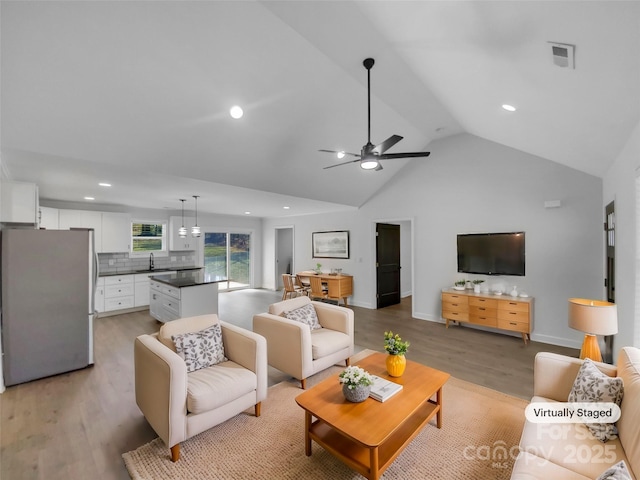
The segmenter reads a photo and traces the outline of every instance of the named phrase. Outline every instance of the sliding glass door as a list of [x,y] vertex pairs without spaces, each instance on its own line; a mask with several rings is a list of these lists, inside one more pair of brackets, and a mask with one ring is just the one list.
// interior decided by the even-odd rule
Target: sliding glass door
[[225,282],[219,283],[219,289],[224,290],[228,289],[247,288],[251,287],[251,275],[250,246],[251,234],[247,233],[217,232],[208,232],[204,231],[204,257],[205,275],[209,278],[225,278]]

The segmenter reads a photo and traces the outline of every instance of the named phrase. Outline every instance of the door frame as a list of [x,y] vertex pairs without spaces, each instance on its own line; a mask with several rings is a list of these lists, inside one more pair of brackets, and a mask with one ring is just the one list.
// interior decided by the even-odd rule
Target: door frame
[[291,230],[291,270],[293,274],[296,270],[295,269],[295,225],[285,225],[283,226],[278,226],[274,227],[274,253],[273,257],[274,273],[274,291],[278,291],[280,287],[280,283],[281,279],[278,267],[278,255],[279,245],[278,243],[279,239],[278,230]]
[[[415,217],[384,217],[371,220],[370,228],[370,241],[371,251],[370,278],[374,278],[374,282],[371,287],[370,297],[370,303],[375,310],[377,303],[376,296],[377,292],[376,259],[376,225],[379,223],[388,223],[392,224],[400,222],[409,222],[410,230],[410,254],[411,274],[410,278],[411,286],[412,308],[412,316],[415,317],[415,280]],[[402,234],[401,236],[401,246],[402,244]],[[401,251],[401,259],[402,257],[402,249]],[[402,297],[402,289],[401,291],[401,299]]]

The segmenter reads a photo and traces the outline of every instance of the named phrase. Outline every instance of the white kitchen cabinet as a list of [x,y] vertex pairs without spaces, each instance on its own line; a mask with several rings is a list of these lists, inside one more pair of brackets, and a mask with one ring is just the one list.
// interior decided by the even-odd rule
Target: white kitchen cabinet
[[179,237],[178,231],[182,225],[182,216],[170,216],[169,223],[169,251],[193,251],[197,249],[197,238],[192,237],[191,233],[191,229],[195,224],[195,217],[184,217],[184,225],[187,230],[187,236],[184,238]]
[[6,223],[17,223],[33,225],[38,225],[38,188],[36,184],[24,182],[2,181],[1,190],[1,200],[0,221]]
[[59,212],[59,228],[64,230],[72,228],[90,228],[94,229],[95,235],[95,246],[96,252],[101,253],[102,251],[102,212],[79,210],[71,210],[61,209]]
[[102,212],[101,214],[102,218],[101,223],[102,242],[101,253],[114,253],[129,252],[131,233],[131,218],[129,214],[124,213]]
[[161,283],[151,280],[150,283],[150,288],[149,311],[150,315],[156,319],[160,320],[164,317],[163,312],[163,297],[161,289]]
[[213,313],[217,314],[218,310],[218,283],[212,283],[179,287],[170,285],[153,280],[150,280],[150,314],[159,321],[163,323],[181,318]]
[[105,311],[110,311],[130,308],[134,307],[134,275],[115,275],[104,277],[105,287]]
[[39,228],[43,228],[49,230],[55,230],[59,229],[59,210],[55,208],[40,206],[39,209],[40,213],[39,218]]
[[105,311],[105,282],[103,277],[99,277],[96,284],[95,301],[95,309],[100,313]]
[[138,307],[150,305],[151,301],[150,292],[150,281],[149,277],[160,274],[169,273],[169,271],[158,270],[150,273],[143,273],[135,274],[134,293],[134,306]]

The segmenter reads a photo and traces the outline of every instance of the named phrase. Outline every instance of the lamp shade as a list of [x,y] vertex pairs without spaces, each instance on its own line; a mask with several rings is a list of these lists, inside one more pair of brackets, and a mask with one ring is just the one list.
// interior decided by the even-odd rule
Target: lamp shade
[[618,333],[617,308],[616,304],[604,301],[584,299],[580,298],[569,298],[569,327],[591,335],[612,335]]

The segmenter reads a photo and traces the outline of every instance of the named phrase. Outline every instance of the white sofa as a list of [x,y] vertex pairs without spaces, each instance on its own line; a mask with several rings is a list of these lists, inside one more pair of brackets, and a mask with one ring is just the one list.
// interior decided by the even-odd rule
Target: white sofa
[[[270,305],[268,313],[261,313],[253,317],[253,331],[265,337],[267,341],[268,363],[275,368],[284,372],[301,381],[301,385],[304,390],[306,378],[335,364],[344,361],[349,365],[349,358],[354,352],[354,313],[349,308],[313,301],[306,296],[302,296]],[[311,331],[308,325],[282,316],[285,311],[291,311],[310,304],[314,306],[321,328]]]
[[[245,329],[220,321],[215,314],[180,319],[164,324],[158,334],[138,336],[134,342],[135,388],[136,403],[149,423],[158,435],[171,450],[172,462],[180,458],[180,442],[198,434],[254,406],[256,416],[260,416],[260,406],[267,394],[267,376],[268,372],[266,342],[263,337]],[[172,335],[195,332],[206,329],[219,322],[221,326],[224,354],[228,361],[187,373],[185,361],[177,353],[173,344]]]
[[[537,424],[526,421],[519,445],[520,449],[511,476],[512,480],[577,480],[596,479],[611,466],[623,460],[634,479],[640,474],[640,349],[625,346],[620,352],[616,366],[597,362],[598,368],[607,375],[621,377],[623,381],[624,394],[621,406],[621,415],[616,425],[618,429],[618,438],[604,443],[594,438],[584,424]],[[566,402],[581,364],[582,360],[552,353],[542,352],[536,355],[534,367],[534,395],[531,402]]]

